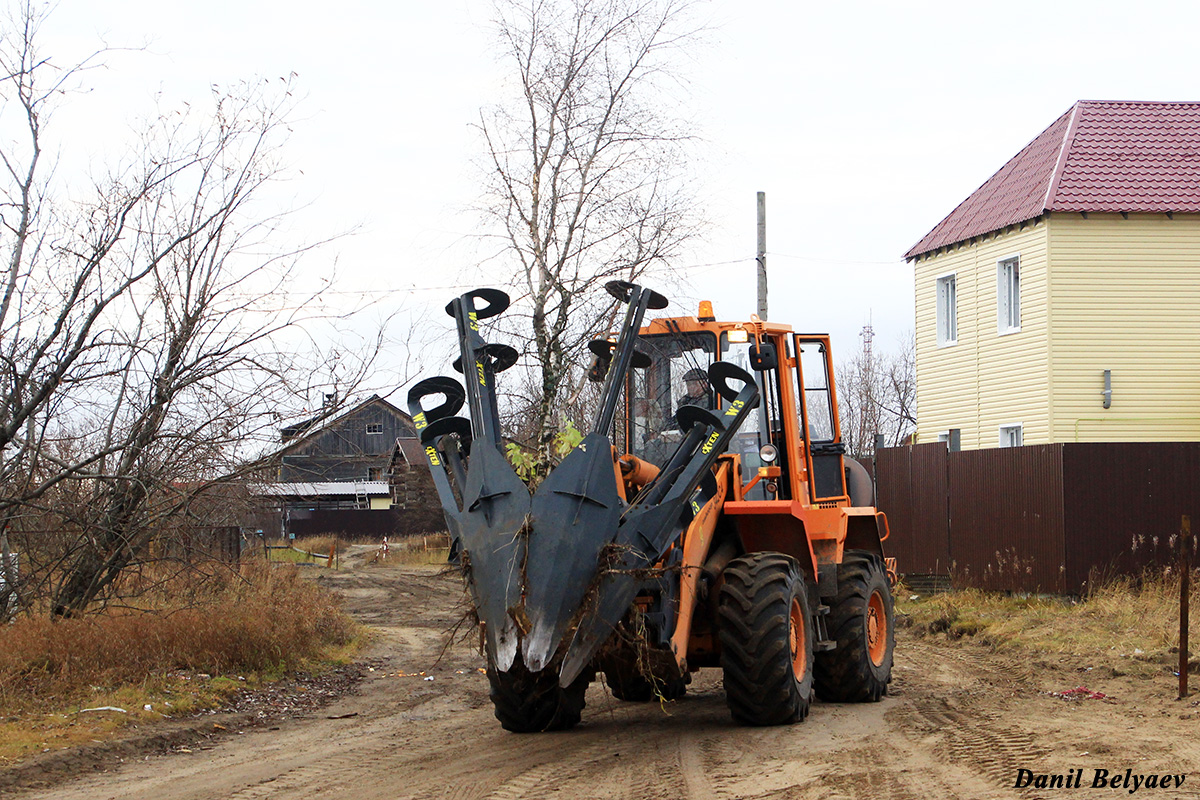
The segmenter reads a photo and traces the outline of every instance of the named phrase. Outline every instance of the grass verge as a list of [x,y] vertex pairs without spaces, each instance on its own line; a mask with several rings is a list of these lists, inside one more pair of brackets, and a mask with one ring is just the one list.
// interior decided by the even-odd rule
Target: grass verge
[[272,546],[267,551],[267,557],[270,563],[277,564],[306,564],[327,567],[329,562],[327,558],[312,555],[312,551],[302,551],[297,548],[285,546]]
[[78,618],[54,621],[46,617],[22,618],[0,629],[0,764],[10,763],[31,753],[103,738],[127,727],[221,706],[240,690],[260,686],[289,674],[318,670],[350,660],[363,638],[363,630],[342,611],[332,594],[299,576],[296,569],[258,564],[203,582],[181,578],[151,595],[141,597],[136,608],[120,608]]
[[[1148,574],[1138,579],[1117,579],[1094,590],[1089,597],[1078,600],[1043,595],[1013,596],[971,589],[924,596],[913,595],[902,584],[897,590],[897,623],[912,628],[917,635],[973,640],[999,649],[1030,653],[1075,656],[1102,663],[1115,671],[1149,675],[1178,667],[1179,579],[1170,573]],[[1199,641],[1200,627],[1193,613],[1188,633],[1190,641]],[[1200,661],[1189,662],[1189,672],[1200,672]]]
[[392,543],[386,558],[386,562],[407,565],[447,565],[450,548],[450,537],[447,532],[402,538]]

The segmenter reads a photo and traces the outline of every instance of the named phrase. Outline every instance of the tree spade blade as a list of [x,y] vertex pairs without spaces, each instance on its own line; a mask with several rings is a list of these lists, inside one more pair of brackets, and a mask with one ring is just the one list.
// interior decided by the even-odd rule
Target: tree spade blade
[[526,536],[524,530],[531,506],[528,489],[502,455],[492,447],[479,447],[470,456],[459,524],[460,538],[470,566],[469,584],[480,620],[485,626],[487,646],[497,668],[504,672],[512,665],[518,646],[517,628],[510,610],[518,609],[521,599],[521,574],[526,552]]
[[610,440],[606,436],[594,433],[588,435],[544,481],[532,499],[532,520],[525,571],[525,610],[530,623],[522,648],[524,662],[532,671],[540,671],[551,661],[588,591],[594,585],[600,551],[615,535],[623,505],[617,488]]

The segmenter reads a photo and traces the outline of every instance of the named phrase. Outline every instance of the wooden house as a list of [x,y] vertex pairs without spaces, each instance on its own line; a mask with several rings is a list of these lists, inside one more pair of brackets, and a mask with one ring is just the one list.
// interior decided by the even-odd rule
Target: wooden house
[[416,439],[416,429],[408,414],[380,397],[374,396],[333,417],[320,416],[281,429],[281,440],[284,445],[279,454],[279,482],[385,482],[396,440],[401,438]]
[[[280,510],[284,535],[310,535],[333,534],[364,537],[392,536],[409,532],[426,532],[429,518],[441,519],[441,512],[435,497],[406,496],[397,504],[392,474],[396,451],[406,442],[416,447],[416,431],[410,415],[383,399],[374,395],[339,415],[323,414],[281,429],[282,448],[277,454],[277,480],[260,488],[261,494],[274,498]],[[410,472],[429,471],[423,459],[414,462]],[[407,479],[414,487],[422,481],[417,473]]]
[[406,438],[396,440],[391,459],[388,478],[393,508],[405,516],[405,531],[413,534],[446,530],[445,516],[438,498],[427,458],[419,440]]
[[1200,441],[1200,103],[1080,101],[1052,123],[906,253],[916,272],[917,443],[944,439],[965,450],[1051,443]]

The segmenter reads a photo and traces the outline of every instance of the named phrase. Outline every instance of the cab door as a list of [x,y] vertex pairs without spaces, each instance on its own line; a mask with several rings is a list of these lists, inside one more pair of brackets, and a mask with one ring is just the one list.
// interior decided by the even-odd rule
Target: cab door
[[810,500],[814,504],[832,503],[847,499],[843,459],[844,447],[841,442],[833,369],[828,337],[794,334],[796,365],[797,406],[800,414],[801,432],[804,438],[803,450],[808,463]]

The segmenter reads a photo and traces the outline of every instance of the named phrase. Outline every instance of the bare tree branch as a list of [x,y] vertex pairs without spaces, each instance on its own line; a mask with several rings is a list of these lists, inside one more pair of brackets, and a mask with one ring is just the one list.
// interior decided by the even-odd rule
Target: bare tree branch
[[[279,155],[288,137],[293,80],[247,82],[227,90],[214,88],[210,107],[159,108],[124,162],[92,182],[90,198],[77,184],[58,198],[43,161],[44,125],[75,75],[97,62],[103,51],[65,71],[37,55],[36,34],[45,12],[25,1],[0,41],[0,121],[20,120],[21,141],[0,141],[0,453],[0,617],[9,612],[14,591],[33,609],[35,599],[56,615],[80,613],[114,595],[127,568],[153,558],[151,541],[182,525],[228,518],[228,508],[204,498],[229,494],[266,465],[277,438],[281,411],[301,405],[322,367],[310,326],[319,320],[302,298],[280,305],[275,296],[293,288],[297,259],[313,246],[279,244],[280,214],[264,213],[260,199],[283,175]],[[340,396],[345,399],[368,373],[384,333],[339,361]],[[8,555],[17,548],[23,555],[19,582]]]
[[515,435],[536,444],[545,465],[550,459],[550,444],[571,398],[578,399],[585,342],[608,331],[613,306],[598,288],[612,279],[637,280],[651,270],[664,270],[695,231],[695,219],[683,179],[684,147],[691,137],[666,111],[672,60],[691,42],[694,31],[689,25],[690,0],[500,0],[496,12],[497,34],[513,72],[515,95],[512,102],[483,110],[479,128],[487,151],[486,176],[490,202],[484,211],[503,243],[502,268],[522,294],[508,320],[534,335],[522,362],[530,369],[524,386],[513,395],[513,418],[525,421]]
[[875,436],[880,433],[889,447],[899,446],[915,429],[915,345],[912,331],[906,334],[893,354],[880,353],[872,341],[873,333],[866,327],[859,350],[840,363],[837,369],[838,401],[843,441],[850,455],[860,458],[871,458],[875,449]]

